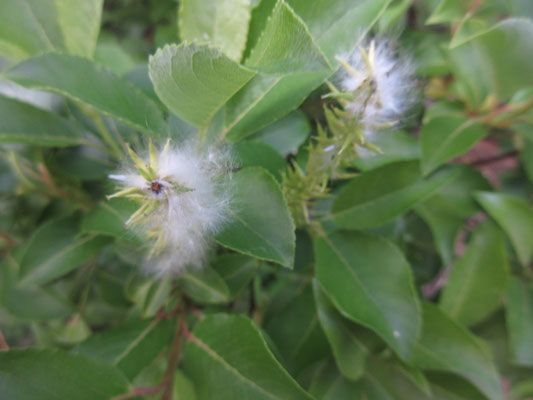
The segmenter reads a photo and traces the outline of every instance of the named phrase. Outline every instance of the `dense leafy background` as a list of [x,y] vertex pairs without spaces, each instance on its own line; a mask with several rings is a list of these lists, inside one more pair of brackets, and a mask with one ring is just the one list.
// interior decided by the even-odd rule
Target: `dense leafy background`
[[[145,398],[182,399],[354,399],[383,400],[442,399],[525,399],[533,397],[533,20],[531,0],[180,0],[3,0],[0,4],[0,378],[0,398],[7,400]],[[168,136],[177,141],[194,134],[213,142],[230,141],[243,168],[232,177],[239,206],[231,211],[233,218],[215,238],[219,246],[208,267],[183,273],[176,279],[154,280],[139,269],[141,238],[122,225],[135,206],[124,200],[104,200],[113,189],[106,176],[124,160],[124,143],[142,149],[149,137],[159,143]],[[339,64],[334,56],[352,51],[366,32],[395,41],[414,61],[420,100],[400,129],[381,132],[374,142],[384,154],[363,152],[350,168],[352,178],[331,181],[331,197],[317,204],[323,235],[295,229],[279,183],[291,162],[303,164],[317,124],[325,122],[320,97]]]

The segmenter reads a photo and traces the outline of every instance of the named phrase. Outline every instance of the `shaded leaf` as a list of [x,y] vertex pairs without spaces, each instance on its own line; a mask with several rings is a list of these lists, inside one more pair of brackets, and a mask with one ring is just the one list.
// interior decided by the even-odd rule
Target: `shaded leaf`
[[180,274],[179,284],[183,291],[194,300],[203,303],[222,303],[229,302],[230,298],[230,292],[228,287],[216,270],[208,266],[205,266],[200,269],[192,269],[184,271]]
[[506,316],[506,320],[508,331],[510,348],[513,361],[520,365],[533,366],[533,343],[531,339],[533,336],[533,292],[526,284],[516,277],[511,277],[510,284],[507,293]]
[[230,185],[234,185],[234,190],[230,216],[231,221],[227,223],[216,237],[216,241],[224,246],[244,254],[278,263],[291,269],[294,260],[295,238],[294,227],[284,198],[278,185],[269,173],[260,168],[246,168],[233,175]]

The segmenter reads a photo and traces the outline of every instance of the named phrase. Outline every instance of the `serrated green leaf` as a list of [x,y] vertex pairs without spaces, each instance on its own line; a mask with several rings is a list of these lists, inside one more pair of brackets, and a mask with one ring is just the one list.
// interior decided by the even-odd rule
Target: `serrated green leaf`
[[333,202],[331,216],[337,225],[344,228],[361,229],[379,226],[402,214],[418,203],[427,198],[443,185],[456,176],[456,171],[441,171],[426,179],[421,178],[418,161],[405,161],[389,164],[362,174],[343,187]]
[[215,239],[219,244],[244,254],[278,263],[291,269],[294,259],[295,239],[294,226],[279,186],[271,175],[263,169],[253,167],[244,169],[234,174],[228,184],[233,185],[234,190],[229,221]]
[[219,0],[214,3],[208,0],[185,0],[180,3],[178,20],[179,30],[182,41],[189,42],[197,41],[200,42],[207,42],[214,47],[218,48],[231,59],[238,62],[240,60],[245,47],[250,17],[251,8],[249,0]]
[[67,399],[88,400],[108,400],[115,396],[125,393],[129,390],[129,385],[123,374],[116,368],[80,355],[73,355],[57,349],[48,349],[40,350],[28,348],[0,352],[0,384],[2,397],[11,400],[28,400],[32,399],[47,400],[63,400]]
[[193,270],[193,269],[185,271],[180,274],[179,284],[183,291],[194,300],[201,303],[226,303],[230,301],[230,291],[226,284],[216,270],[208,266],[205,266],[200,269]]
[[436,371],[448,372],[459,375],[473,384],[488,398],[492,400],[502,400],[503,396],[498,375],[487,347],[481,344],[480,340],[472,334],[465,328],[457,323],[436,306],[426,302],[423,306],[423,315],[424,323],[421,337],[415,346],[412,361],[414,365],[424,369]]
[[225,103],[254,76],[255,72],[244,68],[224,55],[218,50],[205,46],[182,44],[178,46],[172,45],[158,50],[149,60],[149,73],[156,92],[161,100],[174,114],[193,125],[200,126],[206,124]]
[[69,217],[50,221],[46,223],[36,230],[30,239],[20,262],[19,281],[20,285],[41,285],[61,276],[75,269],[105,246],[108,242],[107,238],[92,235],[78,236],[78,223],[77,219]]
[[502,228],[506,233],[510,239],[521,263],[525,266],[529,263],[533,255],[533,225],[533,208],[524,200],[514,196],[499,193],[489,192],[478,192],[475,197],[482,206],[489,214]]
[[185,346],[184,364],[185,370],[196,386],[198,399],[214,399],[227,400],[240,399],[244,400],[281,399],[312,399],[280,365],[269,349],[257,328],[247,317],[231,315],[218,314],[207,317],[196,325]]
[[509,338],[509,342],[512,359],[517,365],[533,366],[533,343],[531,339],[533,336],[533,292],[527,284],[516,277],[512,277],[507,292],[506,301],[506,321]]
[[75,124],[56,115],[25,103],[6,97],[0,95],[0,143],[20,143],[43,146],[73,146],[82,144],[86,142],[83,137],[81,128],[76,126]]
[[338,313],[334,306],[320,288],[317,282],[313,281],[313,287],[314,297],[319,321],[332,349],[335,359],[338,368],[345,377],[352,380],[357,380],[364,374],[366,361],[368,352],[365,346],[360,342],[352,331],[346,326],[346,322]]
[[422,127],[420,134],[422,158],[421,157],[422,170],[425,176],[442,164],[463,153],[470,149],[474,144],[489,134],[484,126],[471,120],[465,118],[449,116],[437,117],[432,119]]
[[465,253],[452,269],[441,296],[440,303],[441,308],[449,315],[466,326],[475,325],[490,315],[501,305],[502,296],[506,289],[509,276],[509,268],[507,264],[507,257],[504,236],[498,227],[488,220],[476,229]]
[[79,102],[131,126],[145,133],[160,135],[166,131],[162,114],[155,103],[134,86],[94,63],[80,57],[63,54],[55,54],[51,53],[28,59],[8,70],[5,75],[8,79],[26,87],[47,90],[61,94],[75,101]]
[[408,357],[420,332],[421,324],[420,307],[413,283],[413,279],[409,265],[398,248],[386,239],[361,232],[338,231],[326,236],[319,237],[315,242],[316,279],[335,305],[343,315],[371,329],[387,342],[401,357]]
[[99,333],[94,334],[74,349],[73,353],[80,354],[119,368],[129,379],[133,379],[163,351],[169,344],[172,338],[175,322],[170,319],[160,320],[156,319],[146,320],[133,319],[112,329]]
[[[301,104],[309,94],[318,87],[331,75],[330,71],[314,71],[309,72],[298,72],[277,77],[258,75],[239,91],[228,103],[225,108],[225,128],[223,134],[228,140],[234,142],[250,135],[282,118]],[[301,17],[315,41],[330,60],[331,65],[335,63],[333,56],[350,52],[360,42],[361,36],[368,32],[390,0],[337,0],[325,2],[302,0],[292,0],[287,3],[292,7],[297,15]],[[265,28],[275,3],[263,1],[253,12],[248,43],[250,49],[255,46]]]
[[309,33],[305,24],[283,0],[278,0],[270,16],[267,21],[264,29],[246,60],[245,65],[253,69],[266,73],[284,74],[307,70],[330,70],[329,64]]

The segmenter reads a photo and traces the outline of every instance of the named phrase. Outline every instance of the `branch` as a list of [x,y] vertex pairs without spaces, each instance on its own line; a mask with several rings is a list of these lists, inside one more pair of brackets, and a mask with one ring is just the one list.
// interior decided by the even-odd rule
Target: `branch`
[[162,381],[162,385],[164,390],[161,400],[171,400],[173,388],[175,371],[181,357],[182,341],[182,337],[187,330],[185,316],[185,311],[182,306],[179,311],[175,334],[170,352],[168,366]]
[[0,350],[9,350],[9,346],[4,337],[1,328],[0,330]]
[[158,393],[163,389],[163,385],[159,385],[154,387],[139,388],[135,388],[131,391],[127,393],[120,396],[114,398],[113,400],[122,400],[131,398],[139,396],[146,396],[153,395]]
[[508,158],[513,158],[517,156],[518,155],[518,151],[517,150],[513,150],[506,153],[499,154],[493,157],[492,157],[481,159],[476,160],[471,163],[471,165],[476,166],[482,166],[504,160]]

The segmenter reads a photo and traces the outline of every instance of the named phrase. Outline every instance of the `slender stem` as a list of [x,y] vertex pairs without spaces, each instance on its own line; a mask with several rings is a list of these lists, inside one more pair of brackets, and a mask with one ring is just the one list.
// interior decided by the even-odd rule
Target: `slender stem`
[[181,358],[182,342],[182,338],[186,329],[185,311],[182,304],[179,311],[174,338],[172,343],[168,365],[162,381],[163,393],[161,400],[171,400],[173,388],[175,371]]
[[4,337],[2,330],[0,328],[0,350],[9,350],[9,346]]
[[510,158],[514,158],[518,155],[518,151],[517,150],[513,150],[506,153],[503,153],[492,157],[481,159],[476,160],[471,163],[471,165],[478,166],[482,166],[500,161]]
[[159,386],[140,388],[135,388],[129,392],[120,396],[114,398],[113,400],[123,400],[135,397],[142,396],[146,396],[153,395],[158,393],[163,389],[163,385],[157,385]]

